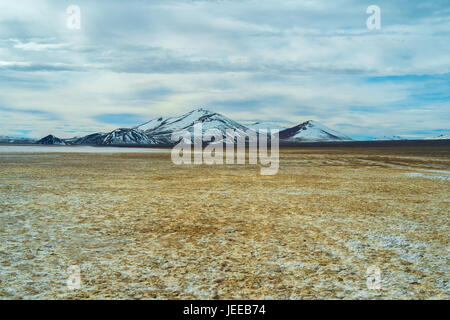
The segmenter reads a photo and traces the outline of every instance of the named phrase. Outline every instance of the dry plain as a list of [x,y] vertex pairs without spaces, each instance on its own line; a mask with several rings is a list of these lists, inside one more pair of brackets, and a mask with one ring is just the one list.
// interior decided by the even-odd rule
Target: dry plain
[[[173,165],[169,153],[122,153],[82,154],[44,153],[0,154],[0,299],[53,299],[311,299],[418,298],[449,299],[450,151],[448,147],[400,147],[396,148],[283,148],[280,153],[280,170],[276,176],[261,176],[258,165]],[[81,288],[73,291],[66,284],[69,275],[67,268],[75,264],[81,269]],[[367,270],[372,265],[381,270],[380,289],[369,289],[366,284]]]

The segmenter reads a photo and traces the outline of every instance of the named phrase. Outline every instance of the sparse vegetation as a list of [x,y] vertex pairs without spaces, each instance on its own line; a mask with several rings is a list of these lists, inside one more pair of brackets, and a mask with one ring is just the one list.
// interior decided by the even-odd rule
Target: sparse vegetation
[[[281,150],[279,175],[261,177],[258,165],[202,165],[174,166],[169,153],[121,154],[0,154],[0,298],[73,298],[226,299],[409,298],[449,298],[448,259],[450,180],[406,175],[412,172],[422,172],[430,176],[449,176],[450,151],[447,147],[399,148],[285,148]],[[372,265],[380,267],[382,280],[380,291],[366,288],[366,268]],[[81,270],[81,289],[71,291],[66,287],[67,267],[77,264]]]

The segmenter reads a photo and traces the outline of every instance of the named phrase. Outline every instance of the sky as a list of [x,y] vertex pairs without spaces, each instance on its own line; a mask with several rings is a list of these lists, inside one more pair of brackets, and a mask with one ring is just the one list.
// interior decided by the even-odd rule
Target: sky
[[[335,0],[331,1],[309,0],[211,0],[95,1],[79,0],[31,1],[0,1],[0,135],[33,137],[38,139],[50,133],[65,138],[138,125],[156,117],[179,115],[199,107],[218,112],[235,120],[267,120],[288,121],[294,124],[313,119],[356,139],[393,135],[413,139],[450,132],[450,0],[419,1],[403,0]],[[365,12],[370,4],[380,7],[380,29],[369,29],[365,23],[372,14]],[[69,5],[77,5],[80,10],[80,29],[67,27]]]

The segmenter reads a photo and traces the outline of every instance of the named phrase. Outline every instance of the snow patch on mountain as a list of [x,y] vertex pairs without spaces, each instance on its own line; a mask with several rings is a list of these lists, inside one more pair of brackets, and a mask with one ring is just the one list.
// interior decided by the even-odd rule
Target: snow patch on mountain
[[124,128],[120,128],[107,133],[96,133],[79,138],[74,140],[72,138],[70,144],[79,145],[153,145],[157,144],[156,140],[148,136],[142,131],[134,129]]
[[242,120],[238,122],[246,127],[256,131],[263,129],[268,130],[269,133],[270,131],[271,130],[276,129],[280,131],[281,131],[293,126],[295,124],[293,124],[289,122],[278,121],[256,120]]
[[166,118],[160,117],[159,118],[153,119],[143,124],[137,126],[132,129],[134,129],[144,131],[151,131],[155,129],[161,125],[161,124],[167,120]]
[[99,132],[100,133],[95,133],[76,139],[69,139],[71,140],[71,144],[78,145],[99,145],[103,144],[104,137],[108,134]]
[[105,135],[102,140],[102,144],[108,145],[127,144],[137,144],[152,145],[157,144],[155,140],[145,134],[141,131],[133,129],[120,128],[113,131]]

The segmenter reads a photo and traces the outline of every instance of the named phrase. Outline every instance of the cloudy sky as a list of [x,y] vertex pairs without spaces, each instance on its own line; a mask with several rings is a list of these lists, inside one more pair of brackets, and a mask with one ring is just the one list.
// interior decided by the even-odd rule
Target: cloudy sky
[[[296,123],[312,119],[356,138],[387,135],[401,135],[409,138],[438,135],[450,130],[450,1],[372,0],[367,2],[359,0],[271,0],[137,1],[31,0],[0,1],[0,135],[39,137],[52,133],[64,138],[139,124],[155,117],[178,115],[200,106],[235,119],[285,120]],[[374,4],[381,8],[381,30],[369,30],[366,25],[368,6]],[[75,30],[67,28],[68,5],[77,5],[81,10],[81,29]]]

